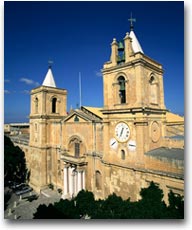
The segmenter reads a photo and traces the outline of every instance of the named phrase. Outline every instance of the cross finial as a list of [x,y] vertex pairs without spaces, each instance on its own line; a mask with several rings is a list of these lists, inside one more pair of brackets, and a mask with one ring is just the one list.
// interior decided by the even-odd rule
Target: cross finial
[[130,30],[133,30],[133,22],[136,22],[136,19],[134,18],[132,18],[132,13],[131,11],[131,15],[130,19],[127,20],[130,21]]
[[51,69],[53,62],[54,61],[48,60],[48,67]]

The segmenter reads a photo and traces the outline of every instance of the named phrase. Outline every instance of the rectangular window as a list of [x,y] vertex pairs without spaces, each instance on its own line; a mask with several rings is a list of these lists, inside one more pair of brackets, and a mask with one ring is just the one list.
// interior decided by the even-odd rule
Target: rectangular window
[[52,101],[52,113],[56,113],[56,106],[57,98],[53,98]]
[[75,157],[79,157],[80,153],[80,144],[79,143],[75,143]]

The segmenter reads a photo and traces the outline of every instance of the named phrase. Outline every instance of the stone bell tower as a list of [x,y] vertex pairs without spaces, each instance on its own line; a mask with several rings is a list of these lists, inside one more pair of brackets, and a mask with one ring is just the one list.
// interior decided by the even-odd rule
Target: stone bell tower
[[163,70],[161,65],[155,61],[145,55],[137,39],[133,30],[132,29],[130,33],[126,33],[126,35],[122,41],[117,42],[114,37],[111,47],[111,56],[110,61],[104,64],[103,71],[104,95],[104,109],[109,110],[124,109],[139,108],[148,107],[156,109],[165,109],[164,101],[163,78]]
[[30,124],[30,146],[32,150],[31,157],[31,177],[30,184],[38,190],[45,186],[51,182],[52,175],[52,171],[51,164],[54,152],[53,149],[60,145],[60,122],[66,115],[67,90],[57,88],[54,79],[51,68],[50,66],[49,68],[42,85],[39,87],[32,89],[31,94],[31,101]]
[[165,116],[166,110],[164,102],[163,75],[162,65],[145,55],[138,41],[133,29],[133,25],[131,20],[130,33],[126,33],[124,39],[118,42],[115,38],[111,44],[111,55],[110,60],[104,64],[102,72],[103,76],[104,107],[102,111],[105,116],[104,136],[107,138],[104,144],[104,152],[107,153],[103,158],[107,161],[113,161],[117,162],[121,165],[130,165],[130,167],[143,166],[143,157],[145,152],[157,147],[161,146],[161,137],[164,132],[163,123]]

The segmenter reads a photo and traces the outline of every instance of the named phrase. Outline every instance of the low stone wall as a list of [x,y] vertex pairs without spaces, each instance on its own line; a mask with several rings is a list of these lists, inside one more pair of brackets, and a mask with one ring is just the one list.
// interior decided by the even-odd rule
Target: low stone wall
[[179,139],[165,138],[164,138],[162,143],[164,147],[171,148],[179,148],[184,149],[184,141],[182,138],[181,140]]

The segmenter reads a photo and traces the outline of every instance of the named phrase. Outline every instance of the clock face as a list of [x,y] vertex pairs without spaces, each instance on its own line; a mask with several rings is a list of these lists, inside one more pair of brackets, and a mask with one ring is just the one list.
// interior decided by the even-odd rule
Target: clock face
[[130,140],[127,145],[130,152],[131,151],[135,151],[136,149],[136,141],[134,140]]
[[121,122],[117,124],[115,128],[115,135],[118,141],[122,142],[126,142],[129,138],[130,134],[130,130],[128,125],[126,123],[122,122]]
[[114,138],[113,137],[110,141],[110,147],[113,149],[117,149],[118,145],[118,143],[116,139]]

